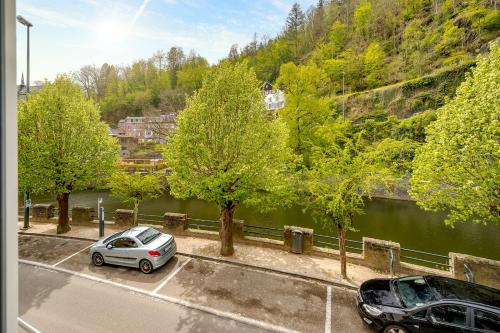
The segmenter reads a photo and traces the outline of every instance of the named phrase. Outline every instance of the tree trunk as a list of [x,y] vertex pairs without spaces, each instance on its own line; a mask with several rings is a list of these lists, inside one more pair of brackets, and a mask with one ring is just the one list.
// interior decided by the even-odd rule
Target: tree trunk
[[338,229],[339,243],[340,260],[341,268],[341,275],[343,279],[347,279],[346,262],[346,232],[345,227],[342,222],[337,224]]
[[139,203],[136,199],[134,202],[133,222],[136,227],[138,224],[138,211]]
[[57,193],[58,209],[58,219],[57,234],[60,234],[65,233],[71,230],[71,228],[69,224],[69,218],[68,214],[69,212],[68,208],[69,198],[70,193],[59,193],[58,195]]
[[220,218],[220,229],[219,234],[221,242],[221,249],[220,254],[224,256],[231,256],[234,254],[233,239],[233,216],[235,205],[230,201],[221,207]]

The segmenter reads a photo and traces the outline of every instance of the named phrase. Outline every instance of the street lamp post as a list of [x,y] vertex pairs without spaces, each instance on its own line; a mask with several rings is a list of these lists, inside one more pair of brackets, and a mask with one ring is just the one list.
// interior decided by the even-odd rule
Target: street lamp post
[[[21,15],[17,15],[17,21],[27,27],[27,71],[26,94],[30,94],[30,29],[33,25]],[[24,229],[29,229],[29,210],[31,205],[30,192],[26,190],[24,198]]]
[[27,93],[31,92],[30,91],[30,29],[33,25],[21,15],[17,15],[17,21],[27,27],[27,84]]

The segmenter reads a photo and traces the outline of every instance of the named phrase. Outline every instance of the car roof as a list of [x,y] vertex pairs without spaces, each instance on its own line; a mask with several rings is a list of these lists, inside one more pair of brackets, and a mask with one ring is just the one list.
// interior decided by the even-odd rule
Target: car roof
[[135,237],[145,230],[149,229],[149,227],[143,226],[136,226],[138,227],[133,227],[129,229],[124,231],[121,236],[124,237]]
[[500,310],[500,290],[470,282],[454,279],[438,276],[424,276],[427,283],[432,289],[439,299],[444,300],[456,300],[469,302],[496,308]]

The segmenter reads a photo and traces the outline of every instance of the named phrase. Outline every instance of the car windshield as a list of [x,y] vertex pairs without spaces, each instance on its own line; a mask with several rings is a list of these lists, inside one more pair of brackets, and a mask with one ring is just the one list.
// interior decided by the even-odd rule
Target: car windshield
[[149,243],[156,238],[161,234],[160,232],[154,229],[150,228],[148,228],[139,234],[137,237],[141,242],[144,245]]
[[103,243],[107,243],[112,240],[122,235],[123,233],[123,231],[116,233],[110,236],[103,241]]
[[410,308],[423,305],[435,300],[434,294],[424,278],[420,276],[415,277],[408,277],[397,279],[395,283],[397,293],[401,301],[405,307]]

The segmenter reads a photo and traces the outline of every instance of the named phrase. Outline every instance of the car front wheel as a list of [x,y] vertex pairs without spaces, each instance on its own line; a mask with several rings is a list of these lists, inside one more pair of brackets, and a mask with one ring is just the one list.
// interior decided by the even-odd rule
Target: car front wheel
[[102,255],[99,253],[94,253],[92,257],[93,264],[96,266],[102,266],[104,264],[104,260]]
[[383,332],[384,333],[408,333],[408,331],[404,328],[400,326],[396,325],[390,325],[386,327],[385,328]]
[[142,259],[144,260],[141,260],[139,265],[140,269],[143,273],[148,274],[152,272],[153,271],[153,267],[152,263],[148,260],[146,259]]

